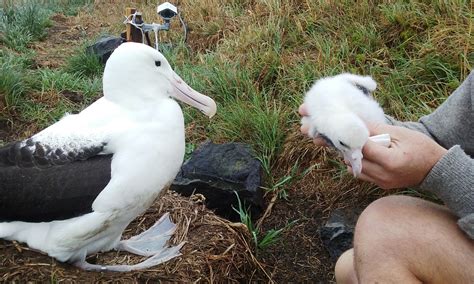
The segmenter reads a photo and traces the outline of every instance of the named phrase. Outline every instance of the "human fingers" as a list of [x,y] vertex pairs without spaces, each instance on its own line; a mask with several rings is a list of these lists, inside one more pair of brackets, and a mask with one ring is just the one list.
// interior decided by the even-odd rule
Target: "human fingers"
[[[362,180],[370,182],[376,184],[376,180],[371,177],[367,175],[362,172],[357,178]],[[347,171],[351,174],[353,175],[353,170],[351,166],[349,166],[351,165],[347,166]]]
[[364,159],[365,159],[378,164],[383,165],[388,161],[390,160],[390,148],[385,147],[378,144],[368,139],[362,150],[362,152]]
[[372,136],[382,134],[390,134],[391,136],[400,134],[400,129],[406,129],[400,127],[386,124],[378,123],[372,123],[368,122],[367,125],[371,137]]
[[301,116],[308,116],[309,114],[305,104],[304,103],[300,105],[298,111]]
[[309,129],[309,125],[307,123],[303,123],[300,128],[301,133],[307,135],[308,135]]
[[[309,114],[305,104],[303,102],[302,106],[301,104],[298,111],[301,116],[303,116],[302,122],[303,122],[300,128],[301,133],[307,135],[309,134],[309,131],[310,127],[308,123],[309,122],[305,122],[305,116],[306,118]],[[325,140],[321,137],[319,136],[317,136],[313,138],[313,143],[317,146],[329,146]]]
[[322,146],[326,147],[329,146],[325,140],[320,136],[316,136],[313,140],[313,143],[317,146]]
[[374,183],[375,183],[379,185],[386,177],[387,173],[386,169],[379,164],[373,162],[363,158],[362,163],[362,174],[372,179]]
[[[324,139],[320,136],[317,136],[313,138],[313,143],[317,146],[329,146]],[[309,127],[305,122],[300,128],[301,133],[307,135],[308,135],[309,131]]]
[[[362,169],[361,174],[368,178],[373,182],[377,184],[379,184],[383,179],[386,175],[386,170],[380,165],[372,162],[366,159],[362,159],[361,163]],[[344,157],[344,162],[347,167],[348,165],[348,169],[350,168],[352,174],[353,172],[350,162],[345,158]]]

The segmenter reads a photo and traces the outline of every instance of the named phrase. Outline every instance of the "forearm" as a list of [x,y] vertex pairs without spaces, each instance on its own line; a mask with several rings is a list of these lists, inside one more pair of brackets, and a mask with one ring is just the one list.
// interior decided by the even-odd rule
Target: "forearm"
[[434,138],[423,124],[419,122],[413,122],[409,121],[405,122],[399,121],[394,118],[390,116],[386,115],[386,120],[387,124],[406,128],[423,133],[432,139],[434,139]]
[[[420,189],[434,193],[437,197],[441,199],[448,208],[459,217],[458,224],[461,229],[466,232],[471,239],[474,239],[474,160],[463,151],[461,147],[458,145],[450,148],[448,152],[437,162],[420,185]],[[408,123],[399,122],[393,119],[388,123],[396,126],[400,126],[421,132],[432,138],[422,123],[418,123],[414,122]]]
[[435,140],[440,145],[449,150],[432,169],[419,187],[434,193],[456,214],[460,217],[459,226],[474,239],[474,161],[471,157],[474,157],[474,72],[471,73],[461,86],[437,109],[431,114],[423,117],[417,122],[400,122],[391,117],[387,116],[387,123],[396,126],[400,126],[420,132]]
[[450,209],[459,216],[462,217],[474,212],[474,160],[465,154],[459,146],[454,146],[437,162],[420,185],[421,189],[435,193],[439,198],[443,200]]
[[455,145],[460,145],[464,152],[474,158],[474,70],[457,89],[453,93],[448,99],[431,114],[421,117],[418,122],[401,122],[387,115],[387,123],[391,125],[404,127],[410,129],[423,133],[436,141],[440,145],[447,149],[451,148]]
[[431,135],[439,144],[448,149],[456,145],[460,145],[464,152],[473,157],[474,155],[474,71],[464,81],[447,100],[432,113],[426,116],[421,117],[419,121],[428,131]]
[[470,158],[459,146],[453,146],[438,162],[429,173],[420,186],[421,189],[432,192],[438,196],[456,215],[460,217],[459,225],[474,239],[474,159]]

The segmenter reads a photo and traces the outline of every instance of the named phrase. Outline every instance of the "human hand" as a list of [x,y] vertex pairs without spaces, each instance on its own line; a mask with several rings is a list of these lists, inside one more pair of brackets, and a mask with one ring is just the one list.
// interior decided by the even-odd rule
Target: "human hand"
[[[317,137],[313,137],[313,143],[318,146],[329,146],[323,138],[319,136],[315,136]],[[309,114],[305,105],[305,104],[300,105],[300,106],[298,111],[301,116],[304,117],[308,116]],[[310,126],[305,123],[303,119],[303,123],[301,127],[300,126],[300,131],[304,134],[309,136],[309,130]]]
[[[384,189],[388,189],[415,186],[421,183],[432,168],[447,151],[433,140],[421,133],[406,128],[380,124],[375,125],[369,125],[369,130],[371,135],[387,133],[391,135],[391,144],[389,148],[381,146],[374,142],[368,140],[363,149],[362,172],[359,178],[366,181],[372,182]],[[352,173],[352,168],[348,165],[348,171]]]

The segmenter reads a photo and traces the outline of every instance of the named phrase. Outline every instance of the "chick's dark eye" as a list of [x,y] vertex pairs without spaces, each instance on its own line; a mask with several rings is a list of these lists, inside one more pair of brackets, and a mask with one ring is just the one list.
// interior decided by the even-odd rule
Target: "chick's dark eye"
[[158,67],[161,66],[161,61],[155,61],[155,65]]
[[341,141],[339,141],[340,145],[345,146],[343,147],[349,148],[346,144]]

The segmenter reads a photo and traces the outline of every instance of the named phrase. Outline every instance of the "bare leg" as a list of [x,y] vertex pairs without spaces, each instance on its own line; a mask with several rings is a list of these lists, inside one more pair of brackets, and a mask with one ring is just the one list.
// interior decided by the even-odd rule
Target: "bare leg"
[[127,240],[121,241],[116,249],[130,252],[138,255],[147,256],[152,256],[144,261],[134,265],[101,265],[91,264],[85,261],[86,256],[84,254],[84,259],[73,264],[85,270],[100,271],[111,271],[124,272],[149,268],[160,264],[180,255],[181,255],[180,250],[184,243],[184,242],[176,246],[167,247],[167,242],[173,234],[177,226],[169,220],[169,214],[166,213],[151,227],[146,231]]
[[165,213],[154,225],[147,230],[138,235],[134,236],[127,240],[123,240],[117,245],[116,249],[120,251],[127,251],[134,254],[145,256],[150,256],[155,255],[163,250],[171,236],[173,235],[176,228],[176,224],[172,223],[169,217],[169,213]]
[[[456,223],[457,218],[444,207],[420,199],[404,196],[390,196],[378,200],[367,207],[361,215],[357,223],[354,241],[355,269],[359,282],[365,283],[472,283],[474,276],[474,241],[468,238],[458,227]],[[350,270],[350,258],[342,258],[338,272]]]
[[339,283],[356,284],[358,282],[354,267],[354,249],[349,249],[340,256],[336,264],[335,269],[335,274],[336,282]]
[[101,265],[91,264],[85,261],[85,260],[74,263],[74,265],[82,269],[92,271],[104,271],[127,272],[137,270],[146,269],[158,265],[167,261],[171,259],[181,255],[179,251],[184,244],[184,242],[176,246],[163,249],[161,252],[149,258],[144,261],[134,265]]

